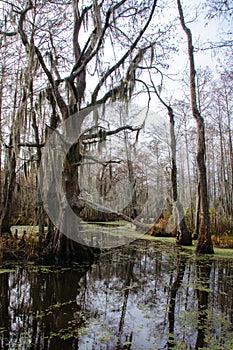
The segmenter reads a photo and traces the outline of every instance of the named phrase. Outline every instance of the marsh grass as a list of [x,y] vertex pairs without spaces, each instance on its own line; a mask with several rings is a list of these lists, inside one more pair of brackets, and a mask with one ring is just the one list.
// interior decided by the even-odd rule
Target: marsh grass
[[212,235],[212,240],[215,246],[216,246],[220,248],[233,248],[233,235],[227,232],[226,232],[222,235]]
[[17,237],[12,235],[7,234],[3,234],[0,238],[0,261],[7,260],[19,260],[23,259],[30,260],[35,260],[39,258],[39,254],[40,250],[38,238],[36,235],[28,234],[25,230],[21,237]]
[[[38,226],[12,226],[12,235],[4,234],[0,237],[0,261],[9,260],[26,260],[31,261],[43,259],[43,246],[39,243],[38,232]],[[164,237],[160,236],[140,233],[136,231],[134,225],[121,221],[115,222],[99,223],[92,223],[86,227],[87,235],[90,228],[95,229],[99,232],[101,229],[107,235],[120,238],[123,235],[128,235],[133,238],[133,240],[141,239],[146,240],[153,240],[175,245],[176,238],[171,236]],[[222,235],[211,235],[215,250],[215,255],[220,255],[224,257],[228,256],[233,257],[233,235],[227,232]],[[193,240],[193,245],[185,248],[194,252],[196,248],[196,242]],[[157,230],[161,232],[161,227],[157,227]]]

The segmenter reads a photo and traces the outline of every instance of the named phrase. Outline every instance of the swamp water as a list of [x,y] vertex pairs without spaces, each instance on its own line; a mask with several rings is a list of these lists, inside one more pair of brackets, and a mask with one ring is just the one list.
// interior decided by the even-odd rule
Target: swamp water
[[139,240],[101,256],[98,262],[91,266],[81,266],[77,264],[68,267],[48,266],[38,266],[34,264],[4,265],[0,270],[0,349],[8,350],[41,349],[55,350],[130,349],[134,350],[147,349],[233,349],[233,256],[225,258],[217,254],[213,257],[196,257],[193,250],[182,249],[174,244],[164,241]]

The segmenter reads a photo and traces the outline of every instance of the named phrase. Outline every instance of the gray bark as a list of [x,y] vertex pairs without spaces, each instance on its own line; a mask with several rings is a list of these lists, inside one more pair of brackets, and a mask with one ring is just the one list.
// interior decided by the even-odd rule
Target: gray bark
[[205,159],[205,125],[203,117],[202,117],[198,108],[196,86],[196,82],[195,78],[196,74],[194,56],[194,50],[191,30],[187,27],[185,23],[183,11],[180,0],[177,0],[177,3],[180,17],[181,25],[183,29],[187,36],[188,44],[188,53],[190,68],[190,93],[192,112],[194,118],[196,122],[197,132],[197,156],[198,177],[200,184],[200,201],[201,213],[200,232],[198,238],[198,242],[196,250],[197,253],[210,254],[214,253],[210,232],[209,204],[208,192],[207,179]]

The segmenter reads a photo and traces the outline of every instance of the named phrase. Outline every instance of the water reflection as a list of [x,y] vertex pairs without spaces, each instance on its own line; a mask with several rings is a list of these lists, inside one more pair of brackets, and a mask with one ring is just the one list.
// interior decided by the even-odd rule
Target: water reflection
[[197,276],[199,287],[197,288],[198,310],[198,331],[196,345],[196,349],[202,348],[208,345],[206,338],[207,325],[208,315],[208,301],[210,289],[209,290],[210,285],[211,263],[205,259],[199,259],[196,264],[197,268]]
[[176,298],[179,289],[182,283],[183,278],[184,276],[186,265],[188,258],[185,254],[181,254],[178,250],[176,258],[177,263],[176,276],[173,282],[173,278],[171,274],[171,282],[172,282],[170,290],[170,295],[168,313],[168,320],[169,336],[167,346],[168,350],[169,349],[173,348],[175,346],[174,335],[175,316]]
[[38,267],[31,265],[14,267],[13,271],[1,271],[0,276],[0,350],[26,349],[71,350],[112,349],[198,349],[204,347],[223,349],[233,349],[233,330],[232,326],[233,316],[233,259],[217,259],[213,260],[196,258],[192,252],[185,251],[171,244],[154,242],[138,241],[127,247],[119,248],[110,253],[103,254],[98,263],[88,267],[74,265],[68,268],[49,267]]
[[10,336],[10,320],[8,308],[9,308],[9,297],[8,293],[9,287],[8,282],[9,274],[7,273],[3,273],[5,274],[0,274],[0,328],[1,342],[0,349],[8,349],[8,340]]

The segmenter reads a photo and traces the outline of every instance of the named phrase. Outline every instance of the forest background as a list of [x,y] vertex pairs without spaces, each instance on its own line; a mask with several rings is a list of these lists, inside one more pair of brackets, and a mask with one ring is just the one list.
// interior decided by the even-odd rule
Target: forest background
[[[51,221],[46,208],[47,204],[61,203],[60,188],[55,186],[56,190],[51,192],[54,171],[62,175],[62,186],[67,198],[64,206],[70,206],[76,215],[87,221],[106,221],[122,218],[143,223],[149,230],[150,224],[155,225],[154,233],[176,231],[177,241],[183,244],[191,244],[191,233],[199,237],[199,252],[213,252],[210,235],[217,241],[219,235],[232,236],[233,214],[232,74],[233,69],[232,50],[232,2],[219,0],[192,2],[168,1],[76,1],[3,1],[1,5],[0,59],[1,63],[0,82],[0,170],[0,232],[11,236],[11,225],[38,225],[39,242],[47,247],[47,252],[50,256],[75,258],[77,254],[77,242],[73,241],[73,228],[71,222],[65,233]],[[43,152],[51,134],[60,132],[61,125],[73,115],[77,116],[78,139],[67,151],[63,167],[51,154],[42,162]],[[66,223],[66,208],[60,206],[56,214],[61,222]],[[42,170],[46,185],[39,186],[39,174]]]

